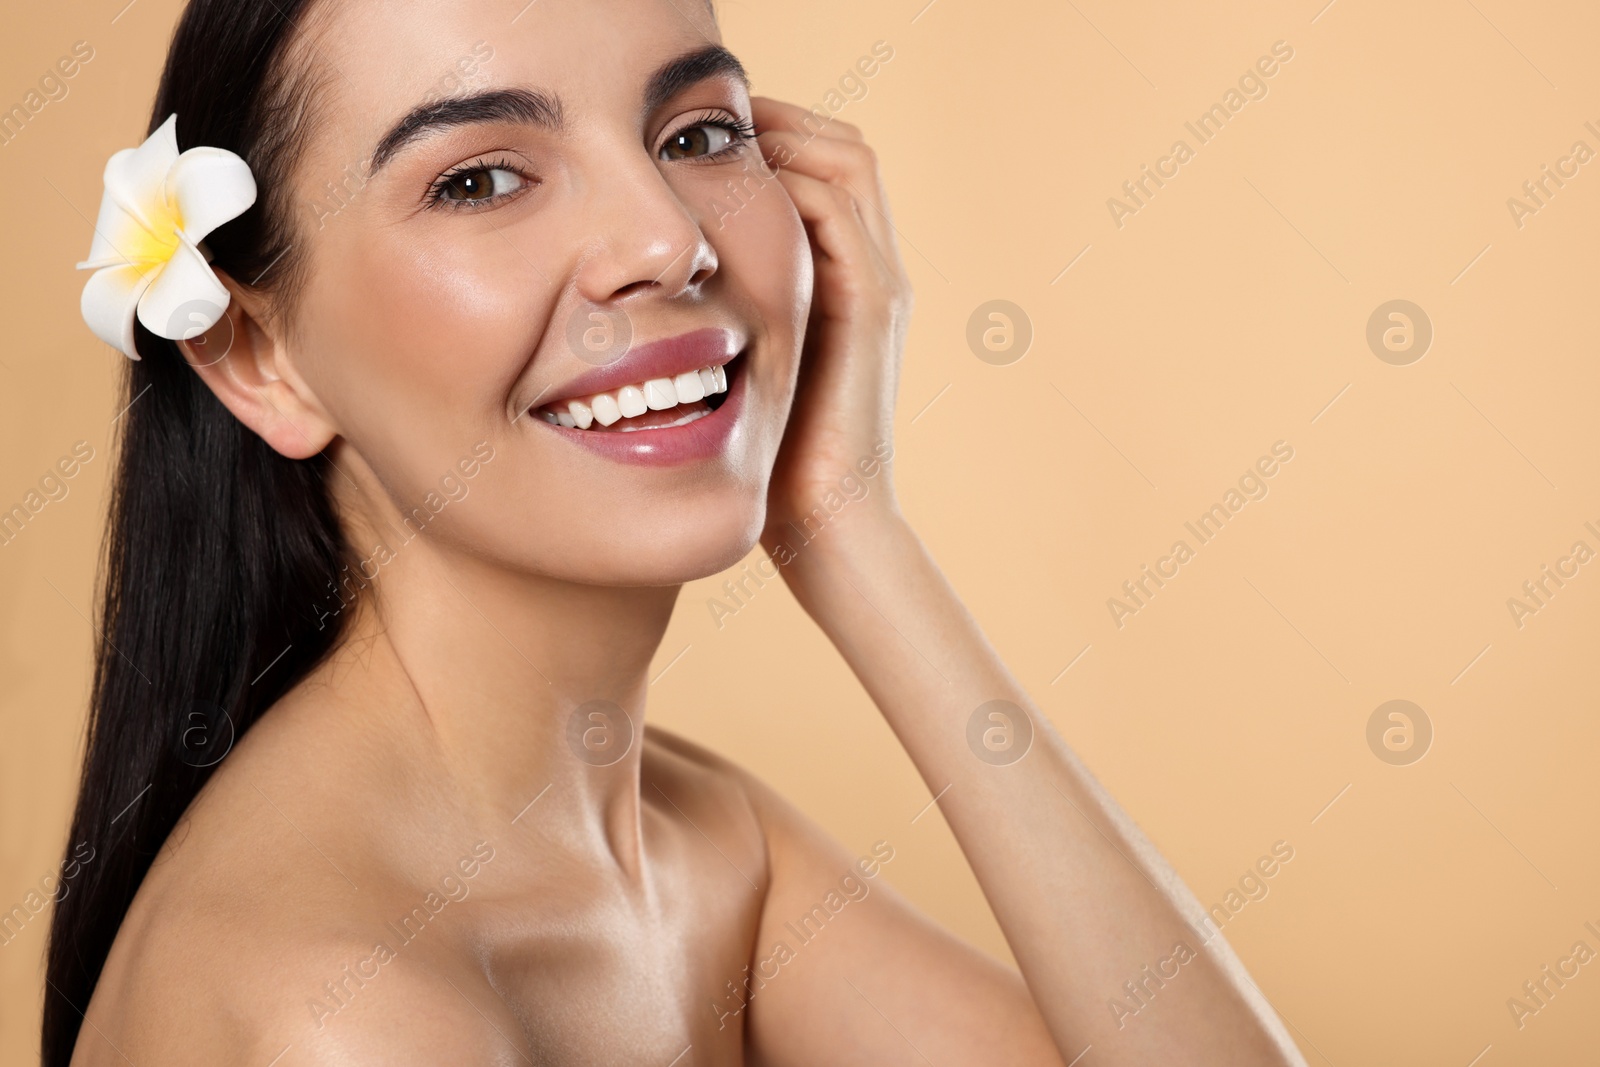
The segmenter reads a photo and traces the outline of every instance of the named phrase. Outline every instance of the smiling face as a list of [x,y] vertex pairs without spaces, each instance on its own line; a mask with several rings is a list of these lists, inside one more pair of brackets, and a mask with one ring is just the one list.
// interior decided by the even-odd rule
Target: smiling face
[[507,568],[596,584],[671,584],[720,570],[748,552],[763,525],[767,484],[790,408],[813,279],[805,228],[750,136],[749,90],[706,8],[676,0],[472,3],[347,0],[316,5],[305,30],[323,88],[314,137],[296,168],[296,240],[304,242],[305,278],[283,340],[290,359],[339,433],[331,454],[342,471],[370,469],[379,490],[349,495],[341,477],[328,482],[357,519],[381,531],[462,483],[471,491],[427,526],[431,538]]

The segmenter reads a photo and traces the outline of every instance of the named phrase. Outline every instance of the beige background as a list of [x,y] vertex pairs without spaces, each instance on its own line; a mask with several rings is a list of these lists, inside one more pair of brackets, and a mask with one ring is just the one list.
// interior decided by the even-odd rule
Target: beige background
[[[1224,929],[1314,1064],[1591,1064],[1600,1034],[1600,964],[1589,965],[1519,1030],[1505,1001],[1600,923],[1595,824],[1600,562],[1588,564],[1519,629],[1505,602],[1579,540],[1600,551],[1596,434],[1595,243],[1600,230],[1600,161],[1589,163],[1519,229],[1506,202],[1581,139],[1600,152],[1600,84],[1593,53],[1600,23],[1591,4],[1455,0],[1400,5],[1351,0],[1216,5],[892,0],[722,0],[725,33],[765,93],[816,104],[878,39],[895,55],[841,112],[880,148],[918,298],[900,401],[897,462],[904,506],[1020,679],[1206,902],[1217,902],[1277,840],[1295,856]],[[104,509],[117,355],[86,332],[76,309],[104,159],[141,133],[177,0],[95,0],[11,13],[0,39],[0,104],[10,107],[79,39],[96,55],[0,154],[5,342],[0,348],[0,505],[10,507],[80,438],[97,456],[0,556],[0,907],[8,908],[59,862],[77,763],[90,660],[92,571]],[[885,837],[898,852],[886,875],[938,918],[1000,956],[1007,949],[949,832],[920,779],[843,664],[778,584],[716,627],[706,606],[722,577],[688,586],[657,662],[650,715],[755,768],[856,849]],[[1280,439],[1295,459],[1120,630],[1105,604]],[[35,1058],[43,921],[0,950],[0,1062]],[[1396,297],[1420,304],[1435,328],[1431,349],[1408,367],[1380,362],[1364,339],[1373,309]],[[1426,758],[1405,767],[1380,762],[1365,740],[1369,715],[1391,698],[1418,703],[1436,732]],[[1024,308],[1036,335],[1020,362],[989,366],[966,346],[968,316],[991,298]],[[1280,39],[1295,57],[1204,147],[1184,129]],[[1106,202],[1182,136],[1196,156],[1119,229]]]

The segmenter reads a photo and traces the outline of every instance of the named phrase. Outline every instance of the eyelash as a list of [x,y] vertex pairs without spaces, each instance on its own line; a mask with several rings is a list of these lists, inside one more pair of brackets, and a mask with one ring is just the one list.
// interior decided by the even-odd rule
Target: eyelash
[[710,112],[691,120],[673,132],[668,140],[694,128],[708,126],[723,129],[732,134],[732,139],[728,145],[718,151],[699,158],[703,160],[717,159],[738,151],[755,138],[755,126],[752,119],[726,116],[717,112]]
[[[520,193],[521,189],[480,200],[462,200],[446,197],[444,193],[455,179],[463,175],[504,169],[531,183],[536,180],[504,157],[489,159],[477,159],[454,167],[437,178],[428,190],[427,199],[429,207],[440,206],[450,209],[475,209],[495,204]],[[709,126],[727,130],[733,137],[726,147],[690,162],[719,159],[741,150],[756,137],[754,120],[711,113],[692,120],[675,130],[668,139],[698,127]]]
[[440,206],[450,209],[474,209],[497,203],[522,191],[495,195],[483,200],[461,200],[445,197],[444,192],[455,179],[464,175],[499,170],[505,170],[516,174],[526,182],[536,181],[505,157],[477,159],[454,167],[437,178],[428,191],[427,198],[429,206]]

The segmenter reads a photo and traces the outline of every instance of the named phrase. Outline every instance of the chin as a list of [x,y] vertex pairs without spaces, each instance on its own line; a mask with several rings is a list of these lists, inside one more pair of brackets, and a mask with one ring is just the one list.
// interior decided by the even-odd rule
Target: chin
[[721,507],[701,506],[670,516],[662,516],[648,525],[642,524],[634,534],[620,543],[624,552],[612,557],[608,580],[600,584],[615,585],[660,586],[681,584],[720,573],[742,561],[757,544],[765,522],[765,482],[759,495],[728,502]]
[[[613,587],[656,587],[676,585],[713,575],[741,562],[757,544],[765,524],[767,479],[762,477],[757,484],[730,485],[713,492],[688,493],[682,500],[639,509],[627,514],[612,513],[578,524],[549,525],[545,514],[521,525],[502,516],[477,516],[481,529],[457,535],[457,547],[508,570],[581,585]],[[526,534],[515,543],[505,541],[505,530],[520,527]]]

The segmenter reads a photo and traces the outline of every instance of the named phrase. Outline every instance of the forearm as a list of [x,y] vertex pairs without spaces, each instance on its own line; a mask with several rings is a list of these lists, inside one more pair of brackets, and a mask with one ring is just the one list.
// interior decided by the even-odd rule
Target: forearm
[[[1092,1042],[1095,1064],[1198,1063],[1259,1064],[1304,1063],[1280,1024],[1189,890],[1071,752],[1006,668],[909,526],[895,515],[876,512],[843,516],[783,566],[796,597],[840,650],[893,729],[938,801],[993,909],[1065,1060],[1070,1061]],[[1033,736],[1022,758],[1004,748],[1004,717],[969,728],[977,708],[995,700],[1009,701],[1026,713]],[[997,728],[998,751],[983,744],[982,731]],[[1124,984],[1144,984],[1137,1000]],[[1118,1013],[1114,999],[1139,1011]]]

